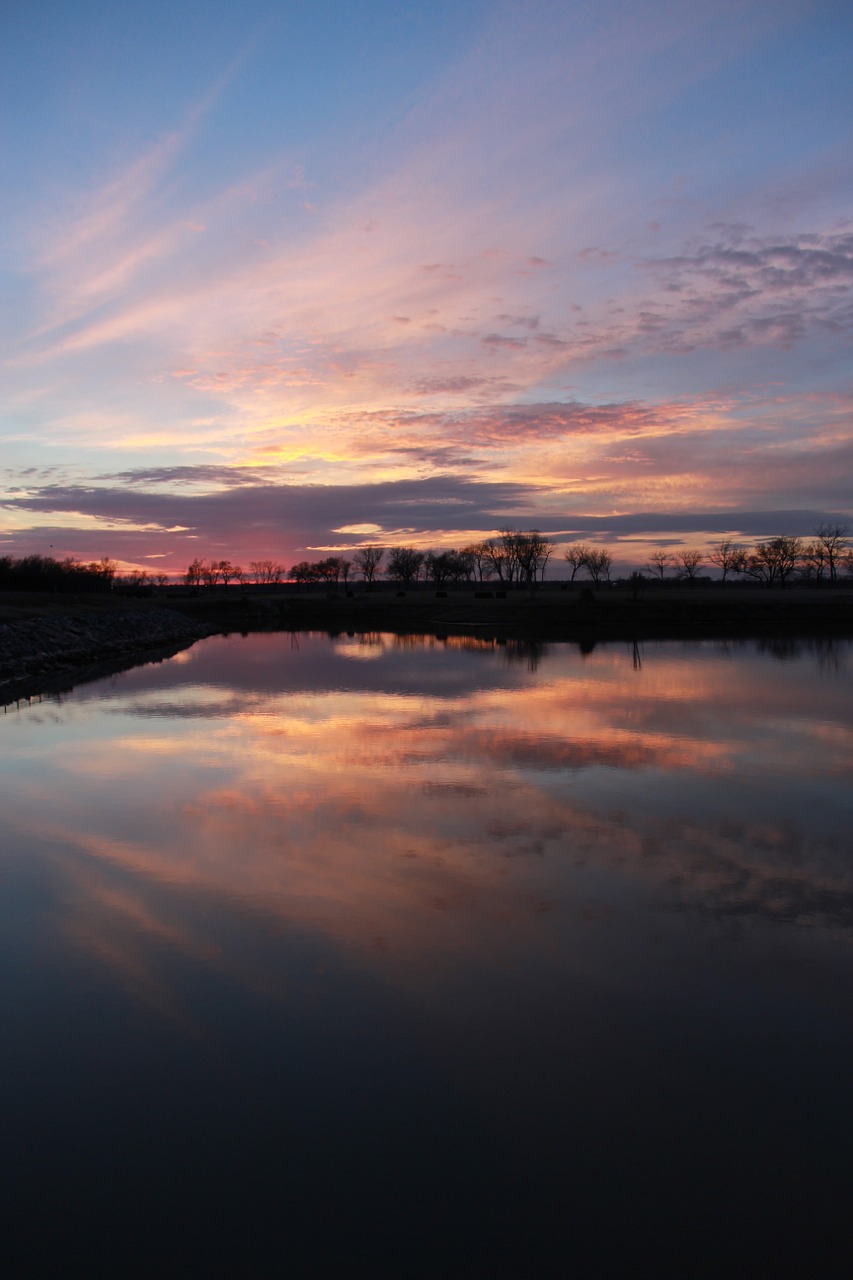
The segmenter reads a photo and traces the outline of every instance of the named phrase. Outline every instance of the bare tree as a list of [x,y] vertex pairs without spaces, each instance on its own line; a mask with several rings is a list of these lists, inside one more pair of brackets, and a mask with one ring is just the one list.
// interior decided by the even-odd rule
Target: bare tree
[[757,544],[754,552],[748,556],[745,567],[747,573],[770,586],[777,580],[784,588],[785,581],[799,564],[803,551],[803,544],[801,538],[781,535]]
[[531,585],[535,584],[539,576],[544,577],[545,569],[553,551],[553,543],[538,530],[533,530],[526,532],[517,532],[514,536],[515,551],[518,568],[518,577]]
[[362,574],[365,583],[373,584],[384,554],[384,549],[376,546],[366,546],[358,549],[354,554],[354,561],[356,566]]
[[825,546],[819,540],[804,546],[800,564],[800,576],[809,581],[814,580],[816,586],[820,586],[829,568],[829,562]]
[[316,580],[316,565],[304,560],[293,565],[290,569],[288,576],[292,579],[299,585],[307,585]]
[[316,577],[336,587],[340,578],[341,564],[340,558],[335,556],[330,556],[314,565]]
[[452,575],[455,585],[459,586],[464,583],[470,582],[475,570],[475,563],[473,558],[466,549],[452,551]]
[[735,574],[743,572],[746,559],[746,549],[730,537],[713,544],[707,556],[708,562],[721,570],[721,582],[725,582],[729,573]]
[[564,557],[571,569],[571,576],[570,581],[574,581],[577,573],[581,568],[585,568],[591,549],[587,544],[581,543],[576,544],[571,544],[564,552]]
[[521,568],[522,550],[519,532],[511,527],[506,527],[500,531],[500,539],[504,550],[507,578],[510,583],[521,578]]
[[501,582],[512,581],[510,574],[511,570],[506,550],[502,539],[490,538],[483,543],[484,555],[489,568]]
[[187,587],[192,588],[200,588],[203,579],[204,567],[204,563],[200,558],[195,558],[186,569],[184,576],[184,580]]
[[388,554],[388,562],[386,571],[389,577],[407,587],[417,580],[425,559],[424,554],[410,547],[393,547]]
[[829,525],[825,524],[818,527],[816,531],[817,544],[823,551],[829,571],[830,581],[836,582],[839,567],[843,560],[848,547],[848,528],[843,525]]
[[539,575],[540,581],[544,581],[546,569],[555,549],[555,545],[552,539],[542,534],[537,530],[533,530],[530,535],[532,543],[531,551],[535,564],[535,568]]
[[657,550],[650,555],[647,567],[653,576],[657,576],[661,582],[664,580],[666,570],[675,564],[672,554],[661,550]]
[[679,576],[685,578],[691,583],[695,581],[703,561],[703,554],[701,550],[694,548],[687,548],[676,553],[676,560],[679,566]]
[[473,569],[476,573],[480,583],[490,576],[492,568],[489,558],[486,542],[479,543],[470,545],[463,549],[462,554],[469,557]]
[[283,569],[270,559],[250,561],[250,569],[257,585],[268,584],[279,581],[283,574]]
[[786,580],[797,568],[802,556],[803,548],[803,542],[799,537],[795,537],[782,535],[772,540],[771,544],[777,557],[777,569],[780,585],[784,587]]
[[593,582],[597,585],[604,581],[609,581],[613,560],[612,555],[605,549],[589,550],[585,560],[585,565]]
[[123,590],[129,594],[138,595],[145,594],[150,586],[151,580],[150,576],[146,570],[134,569],[120,580],[120,585]]
[[439,552],[428,552],[424,559],[424,570],[427,578],[433,582],[436,588],[440,590],[444,588],[450,578],[454,576],[455,565],[454,563],[455,553],[451,550]]

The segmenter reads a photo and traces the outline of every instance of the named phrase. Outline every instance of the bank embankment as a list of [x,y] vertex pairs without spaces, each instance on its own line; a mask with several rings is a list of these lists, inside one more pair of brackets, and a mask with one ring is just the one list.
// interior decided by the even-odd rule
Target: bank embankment
[[99,677],[146,660],[157,660],[172,655],[201,637],[212,633],[218,628],[205,621],[172,609],[82,610],[64,614],[53,609],[31,617],[20,617],[0,623],[0,702],[7,704],[23,697],[62,690],[82,681]]

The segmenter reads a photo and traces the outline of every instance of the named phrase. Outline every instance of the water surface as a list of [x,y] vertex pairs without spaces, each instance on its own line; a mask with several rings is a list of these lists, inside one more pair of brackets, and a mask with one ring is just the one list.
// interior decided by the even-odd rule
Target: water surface
[[3,841],[0,868],[3,1228],[7,1274],[318,1276],[626,1275],[646,1259],[663,1275],[763,1274],[784,1263],[810,1274],[842,1274],[851,1177],[853,1045],[853,867],[851,857],[852,645],[676,644],[533,648],[462,639],[256,635],[210,638],[177,656],[9,713],[1,720]]

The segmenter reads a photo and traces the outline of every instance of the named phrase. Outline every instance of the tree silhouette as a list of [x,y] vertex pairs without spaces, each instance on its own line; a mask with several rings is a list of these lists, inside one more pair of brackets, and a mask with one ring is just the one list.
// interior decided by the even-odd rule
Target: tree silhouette
[[831,582],[836,582],[839,566],[844,560],[848,544],[848,531],[846,526],[840,525],[823,525],[818,527],[816,531],[817,545],[825,556]]
[[703,561],[703,552],[696,548],[687,548],[676,553],[676,561],[680,567],[679,576],[685,578],[691,583],[695,581]]
[[670,567],[675,563],[672,554],[661,550],[657,550],[650,555],[647,566],[652,574],[658,577],[660,581],[664,580],[666,569]]
[[354,561],[356,566],[362,574],[365,583],[373,585],[384,554],[384,549],[376,546],[364,546],[354,552]]
[[417,580],[425,559],[425,554],[410,547],[395,547],[390,549],[388,554],[387,575],[407,587]]
[[591,552],[591,548],[585,543],[570,544],[564,552],[564,558],[570,567],[571,571],[570,581],[574,581],[577,574],[581,568],[586,568],[587,563],[587,559]]
[[743,573],[746,559],[746,552],[744,547],[728,537],[712,545],[707,557],[710,563],[721,570],[721,581],[725,582],[729,573]]

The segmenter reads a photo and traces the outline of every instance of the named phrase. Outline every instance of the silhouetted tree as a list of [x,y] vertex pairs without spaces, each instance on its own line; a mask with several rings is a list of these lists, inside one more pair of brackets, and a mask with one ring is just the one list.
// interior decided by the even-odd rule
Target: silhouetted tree
[[125,594],[138,596],[150,594],[151,578],[146,570],[135,569],[118,579],[118,589]]
[[217,562],[216,568],[217,568],[219,577],[226,588],[235,575],[234,568],[230,561],[224,559]]
[[292,579],[299,585],[307,585],[316,579],[316,567],[308,561],[304,560],[294,565],[290,568],[288,576]]
[[570,544],[564,552],[564,558],[568,564],[571,570],[570,581],[574,581],[576,576],[580,569],[586,567],[587,559],[592,549],[586,543],[578,543],[576,544]]
[[256,560],[250,562],[250,570],[257,585],[267,584],[273,581],[273,574],[275,566],[272,560],[267,559],[265,560]]
[[730,573],[735,574],[743,572],[746,560],[746,551],[744,547],[729,537],[721,540],[713,545],[708,553],[707,558],[710,563],[721,570],[721,582],[725,582]]
[[674,560],[672,554],[661,550],[657,550],[650,555],[647,567],[653,575],[657,577],[662,582],[665,577],[666,569],[674,565]]
[[517,532],[514,537],[515,552],[518,568],[518,577],[532,586],[540,578],[544,578],[545,569],[554,549],[553,542],[537,529],[525,532]]
[[839,568],[844,559],[848,545],[848,528],[843,525],[831,525],[825,524],[818,527],[816,531],[817,545],[825,556],[831,582],[836,582]]
[[829,562],[825,546],[818,540],[804,546],[799,569],[801,577],[808,581],[814,581],[816,586],[820,586],[829,570]]
[[679,567],[679,576],[685,578],[691,583],[695,581],[703,561],[703,554],[701,550],[694,548],[687,548],[676,553],[676,560]]
[[452,551],[435,552],[429,551],[424,558],[424,569],[427,579],[432,581],[437,589],[443,589],[454,572],[454,555]]
[[394,547],[389,550],[386,571],[389,577],[407,587],[417,580],[425,559],[425,554],[410,547]]
[[489,538],[482,544],[484,557],[490,569],[497,577],[502,582],[512,581],[511,574],[511,568],[509,564],[506,550],[502,539]]
[[476,544],[472,544],[463,549],[462,554],[469,558],[472,568],[481,583],[491,575],[492,566],[489,560],[488,551],[485,543],[481,542]]
[[517,581],[534,582],[539,574],[544,575],[545,567],[553,551],[553,542],[537,530],[523,531],[507,527],[501,529],[499,538],[490,538],[481,545],[481,554],[485,563],[489,565],[500,581],[510,584]]
[[95,576],[101,579],[104,585],[107,589],[111,588],[116,577],[118,569],[117,563],[113,560],[103,556],[99,562],[93,562],[87,566],[88,571]]
[[201,559],[197,558],[190,563],[184,575],[184,581],[186,586],[190,588],[200,588],[203,579],[204,567],[204,563]]
[[459,586],[463,583],[470,582],[475,569],[474,560],[467,550],[455,550],[451,551],[452,559],[452,577],[455,585]]
[[745,565],[745,572],[770,587],[777,579],[784,588],[785,581],[799,564],[803,549],[801,538],[781,535],[757,544],[753,553],[748,556]]
[[384,554],[384,549],[376,546],[366,546],[358,549],[354,554],[354,563],[362,574],[365,583],[373,584]]
[[585,560],[585,566],[596,586],[602,581],[609,581],[613,560],[612,556],[606,549],[590,550]]
[[336,587],[340,576],[340,559],[335,556],[330,556],[318,562],[313,566],[316,580],[320,580]]

